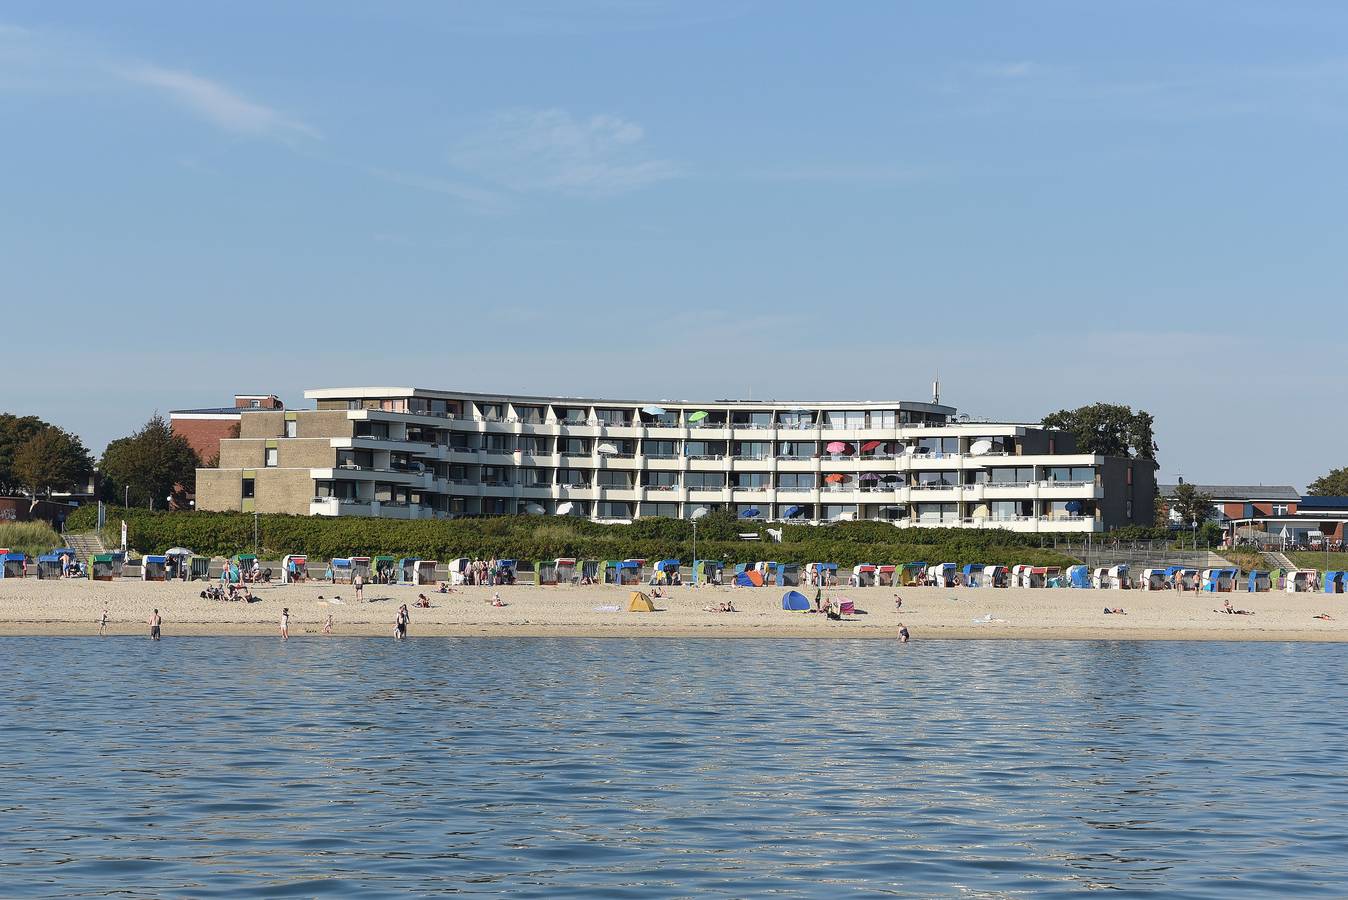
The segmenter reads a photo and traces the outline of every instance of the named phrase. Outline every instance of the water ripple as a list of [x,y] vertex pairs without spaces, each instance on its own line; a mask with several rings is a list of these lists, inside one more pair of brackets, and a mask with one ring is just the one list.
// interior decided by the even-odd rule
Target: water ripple
[[445,894],[586,897],[782,895],[786,897],[1077,896],[1105,889],[1120,897],[1341,896],[1348,879],[1348,777],[1340,759],[1348,738],[1348,671],[1337,645],[1159,643],[927,642],[900,647],[875,641],[418,639],[399,646],[384,640],[133,639],[0,639],[0,778],[0,878],[4,896],[372,897]]

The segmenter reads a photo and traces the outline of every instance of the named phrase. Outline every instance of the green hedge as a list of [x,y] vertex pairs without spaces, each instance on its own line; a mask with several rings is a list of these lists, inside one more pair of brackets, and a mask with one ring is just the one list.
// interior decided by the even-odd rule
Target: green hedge
[[[605,525],[582,520],[528,516],[406,521],[357,517],[317,517],[262,515],[257,518],[260,550],[270,559],[297,552],[320,558],[384,554],[446,560],[457,557],[510,558],[529,561],[571,556],[584,559],[677,558],[692,560],[692,528],[689,522],[664,518],[640,519],[629,525]],[[782,543],[751,544],[737,538],[740,533],[764,533],[769,526],[736,521],[732,516],[712,514],[698,523],[698,556],[745,563],[767,557],[792,564],[827,561],[849,566],[864,562],[897,563],[908,561],[1002,564],[1069,565],[1072,559],[1038,546],[1039,537],[986,529],[898,529],[881,522],[847,522],[821,527],[784,525]],[[253,550],[254,517],[250,514],[190,512],[173,513],[109,508],[106,521],[116,530],[119,520],[127,520],[129,546],[142,552],[160,551],[182,545],[202,554],[225,556]],[[96,509],[87,506],[73,513],[66,525],[72,531],[92,530],[96,523]]]

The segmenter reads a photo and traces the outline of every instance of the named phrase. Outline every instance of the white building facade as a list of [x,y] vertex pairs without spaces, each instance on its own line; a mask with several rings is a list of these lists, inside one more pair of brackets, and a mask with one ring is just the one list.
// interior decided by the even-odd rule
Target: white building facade
[[[688,518],[698,509],[728,508],[741,518],[821,523],[843,520],[882,520],[903,527],[970,527],[1052,532],[1098,532],[1129,524],[1152,524],[1156,463],[1075,452],[1073,436],[1028,425],[961,421],[953,407],[927,402],[632,401],[532,396],[506,396],[409,388],[321,388],[305,392],[318,409],[248,416],[250,430],[229,453],[223,440],[220,470],[199,470],[198,508],[414,518],[525,514],[582,516],[596,521],[623,522],[646,516]],[[276,496],[263,497],[268,483]]]

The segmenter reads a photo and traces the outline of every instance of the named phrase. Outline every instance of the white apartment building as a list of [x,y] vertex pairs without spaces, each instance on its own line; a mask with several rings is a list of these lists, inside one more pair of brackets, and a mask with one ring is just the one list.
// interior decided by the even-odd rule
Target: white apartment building
[[1073,436],[1025,424],[970,422],[939,402],[725,400],[701,403],[504,395],[389,387],[310,389],[316,410],[256,411],[243,418],[239,438],[222,440],[220,467],[198,470],[198,509],[421,518],[524,514],[581,516],[597,521],[624,522],[644,516],[689,517],[698,509],[728,508],[741,518],[819,523],[853,519],[889,521],[901,527],[993,527],[1023,531],[1097,532],[1128,524],[1151,524],[1154,514],[1155,462],[1076,453]]

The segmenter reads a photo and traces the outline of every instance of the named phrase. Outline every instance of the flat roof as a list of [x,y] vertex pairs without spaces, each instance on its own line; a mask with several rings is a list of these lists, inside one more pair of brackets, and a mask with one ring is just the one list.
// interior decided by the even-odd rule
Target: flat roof
[[251,412],[282,412],[282,408],[269,409],[254,407],[240,407],[231,406],[225,407],[170,410],[169,416],[205,415],[239,414]]
[[[1262,500],[1293,501],[1301,501],[1301,495],[1294,487],[1286,485],[1213,485],[1191,484],[1198,492],[1208,495],[1215,501],[1225,500],[1244,501]],[[1157,484],[1157,491],[1163,497],[1172,499],[1178,484]]]
[[452,391],[407,387],[356,387],[309,389],[304,392],[305,399],[365,399],[394,398],[461,399],[490,402],[519,402],[527,404],[575,404],[627,406],[670,405],[681,408],[709,408],[753,406],[768,409],[788,410],[794,408],[810,409],[837,408],[902,408],[954,416],[957,408],[928,402],[905,400],[826,400],[722,399],[707,401],[695,401],[671,399],[644,399],[640,400],[584,397],[484,393],[469,391]]

